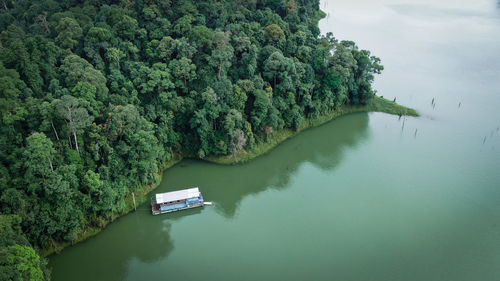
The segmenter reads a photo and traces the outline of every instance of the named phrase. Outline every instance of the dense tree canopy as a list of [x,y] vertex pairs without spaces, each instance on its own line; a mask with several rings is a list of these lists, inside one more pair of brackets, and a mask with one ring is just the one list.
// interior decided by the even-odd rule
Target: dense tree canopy
[[11,262],[34,270],[8,273],[39,277],[40,263],[28,247],[43,248],[62,242],[72,242],[88,226],[98,226],[123,210],[131,188],[152,183],[163,165],[175,155],[203,158],[208,156],[233,154],[266,141],[270,133],[286,128],[298,129],[304,120],[326,113],[346,104],[364,104],[374,95],[371,85],[375,75],[383,69],[379,59],[360,49],[351,41],[338,41],[330,34],[319,36],[318,20],[323,17],[318,0],[204,1],[181,0],[163,1],[75,1],[32,0],[28,1],[4,1],[0,10],[0,212],[16,217],[15,228],[25,233],[27,240],[3,245],[13,258],[2,261],[2,267]]

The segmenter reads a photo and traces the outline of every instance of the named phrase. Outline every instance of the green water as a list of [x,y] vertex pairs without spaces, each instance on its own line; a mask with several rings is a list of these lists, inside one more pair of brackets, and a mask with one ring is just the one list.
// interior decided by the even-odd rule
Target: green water
[[153,217],[145,204],[136,212],[119,219],[95,237],[51,257],[50,264],[53,268],[53,280],[375,280],[500,280],[500,3],[486,0],[468,1],[420,1],[418,5],[405,0],[357,1],[323,1],[320,6],[329,16],[319,24],[323,32],[332,31],[339,39],[352,39],[382,58],[386,68],[375,84],[380,94],[417,109],[423,116],[419,118],[405,118],[377,113],[349,115],[320,127],[306,131],[252,162],[244,165],[222,166],[196,161],[185,161],[165,172],[161,186],[154,192],[164,192],[198,185],[206,199],[215,205]]

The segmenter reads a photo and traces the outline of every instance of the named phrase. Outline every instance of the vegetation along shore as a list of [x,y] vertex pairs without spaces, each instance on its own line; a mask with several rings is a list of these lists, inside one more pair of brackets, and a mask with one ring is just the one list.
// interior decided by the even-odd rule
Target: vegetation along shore
[[379,111],[402,115],[417,115],[416,112],[375,96],[372,84],[375,75],[383,70],[380,59],[350,41],[339,41],[331,33],[321,36],[317,21],[326,15],[319,9],[319,1],[199,1],[185,0],[163,1],[6,1],[0,12],[0,222],[2,229],[0,244],[0,280],[51,279],[44,256],[95,234],[109,223],[132,209],[130,198],[133,192],[139,203],[147,199],[146,194],[158,185],[162,170],[186,157],[202,159],[219,163],[244,162],[264,153],[285,139],[307,128],[315,126],[347,113],[363,111]]

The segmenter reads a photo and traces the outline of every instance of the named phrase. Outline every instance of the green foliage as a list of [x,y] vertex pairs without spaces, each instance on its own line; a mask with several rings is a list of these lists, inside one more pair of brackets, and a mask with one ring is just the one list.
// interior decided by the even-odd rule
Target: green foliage
[[80,26],[76,20],[72,18],[65,17],[60,19],[58,25],[56,26],[56,30],[58,34],[54,41],[61,47],[66,48],[73,49],[78,43],[78,39],[80,39],[82,35],[82,30]]
[[217,69],[217,75],[220,80],[221,74],[225,74],[227,70],[232,64],[231,60],[232,60],[234,50],[229,41],[229,34],[219,31],[214,34],[214,41],[215,47],[211,54],[209,60],[209,64]]
[[267,40],[274,43],[284,38],[284,33],[280,26],[276,24],[269,24],[265,29],[265,35]]
[[46,266],[47,263],[45,259],[41,258],[38,254],[29,244],[26,238],[23,234],[20,226],[21,220],[20,216],[12,215],[7,216],[0,214],[0,280],[31,280],[35,281],[42,280],[49,280],[49,275]]
[[51,140],[46,137],[44,133],[34,133],[26,139],[27,145],[24,151],[26,171],[26,177],[31,178],[37,176],[44,177],[48,177],[50,173],[54,171],[53,164],[53,160],[56,153]]
[[41,269],[41,265],[40,258],[33,248],[27,246],[15,245],[7,248],[6,251],[8,253],[2,253],[8,256],[4,262],[3,261],[5,267],[9,267],[14,269],[11,276],[9,276],[12,280],[23,280],[38,281],[45,280],[43,270]]
[[[322,17],[318,1],[157,1],[71,1],[8,1],[0,19],[0,212],[18,216],[22,220],[17,224],[35,248],[44,248],[79,240],[86,229],[94,229],[126,210],[131,188],[154,184],[166,162],[180,156],[204,158],[218,156],[239,155],[273,140],[273,132],[300,130],[308,121],[343,107],[369,104],[374,95],[371,85],[375,75],[383,69],[379,59],[349,41],[338,42],[331,34],[319,38],[318,20]],[[21,247],[2,246],[7,256],[2,260],[16,278],[40,278],[39,261],[25,242]]]

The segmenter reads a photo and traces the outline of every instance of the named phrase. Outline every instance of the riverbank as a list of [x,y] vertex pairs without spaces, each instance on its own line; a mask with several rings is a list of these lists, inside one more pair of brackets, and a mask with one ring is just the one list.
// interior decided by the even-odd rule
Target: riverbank
[[352,106],[348,105],[343,106],[338,109],[327,114],[316,117],[317,118],[306,119],[297,130],[285,129],[274,132],[269,136],[269,141],[264,143],[258,144],[251,150],[242,150],[234,155],[224,156],[208,157],[203,160],[219,164],[228,165],[247,162],[255,158],[268,152],[284,141],[296,135],[304,130],[322,125],[339,117],[349,114],[363,112],[380,112],[402,116],[420,116],[416,110],[400,105],[395,102],[376,96],[365,105]]
[[[203,160],[219,164],[227,165],[247,162],[255,158],[268,152],[284,141],[296,135],[304,130],[322,125],[337,118],[348,114],[362,112],[381,112],[395,115],[406,116],[419,116],[418,112],[413,109],[405,107],[381,97],[375,97],[365,105],[353,106],[344,106],[325,115],[305,120],[298,130],[286,129],[274,132],[269,137],[269,141],[256,145],[254,149],[248,151],[242,150],[235,155],[214,157],[208,157]],[[132,191],[135,195],[136,205],[140,205],[150,199],[147,195],[157,187],[160,183],[163,172],[183,160],[183,156],[176,153],[171,160],[167,161],[155,178],[155,182],[149,185],[139,186],[131,189],[131,193],[125,198],[125,207],[123,211],[117,214],[113,214],[110,220],[102,223],[102,227],[88,227],[79,234],[77,239],[71,242],[59,243],[54,243],[52,247],[40,250],[40,255],[46,257],[54,253],[58,253],[66,247],[76,244],[96,235],[108,225],[120,217],[127,214],[134,209]]]
[[161,182],[163,172],[167,169],[182,161],[183,157],[175,153],[174,157],[165,163],[158,174],[156,174],[154,183],[147,185],[138,186],[131,189],[131,193],[125,198],[125,207],[123,211],[117,214],[113,214],[110,220],[103,222],[101,227],[92,226],[87,228],[77,235],[77,239],[71,242],[57,243],[53,243],[52,247],[41,249],[39,252],[40,256],[45,257],[55,253],[58,253],[67,247],[84,241],[91,237],[96,235],[110,223],[134,210],[134,205],[132,195],[132,191],[134,194],[137,207],[148,200],[149,198],[148,194],[157,187]]

